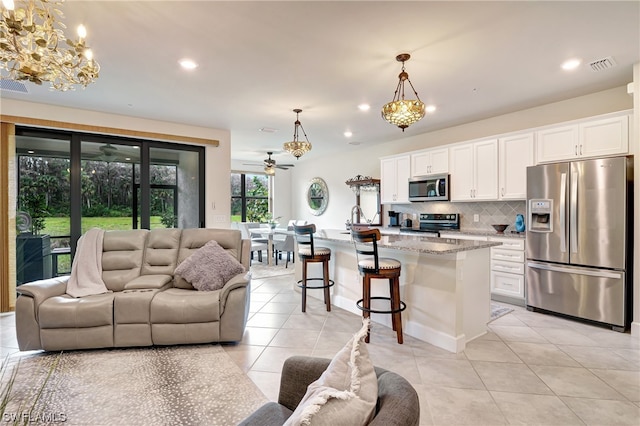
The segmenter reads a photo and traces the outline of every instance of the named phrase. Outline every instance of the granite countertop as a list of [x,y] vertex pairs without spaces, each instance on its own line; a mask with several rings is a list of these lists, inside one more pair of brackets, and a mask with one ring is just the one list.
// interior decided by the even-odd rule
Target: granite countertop
[[[378,247],[392,249],[425,253],[432,254],[451,254],[466,251],[494,247],[502,244],[498,242],[460,240],[425,237],[417,235],[383,235],[378,242]],[[350,232],[345,230],[329,229],[323,229],[314,234],[314,239],[352,244]]]
[[516,232],[507,231],[502,234],[500,234],[493,230],[469,230],[462,229],[458,230],[451,230],[441,231],[441,233],[452,234],[458,233],[465,235],[472,235],[494,237],[517,238],[524,239],[526,234],[524,231],[520,233]]

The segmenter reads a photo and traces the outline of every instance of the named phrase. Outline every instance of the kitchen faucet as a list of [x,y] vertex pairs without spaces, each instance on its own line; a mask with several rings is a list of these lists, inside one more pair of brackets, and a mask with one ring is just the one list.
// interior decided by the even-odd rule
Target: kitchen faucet
[[350,222],[352,227],[355,223],[354,218],[354,213],[357,214],[359,213],[360,215],[364,216],[364,215],[360,206],[356,204],[356,205],[353,206],[351,210],[351,217]]

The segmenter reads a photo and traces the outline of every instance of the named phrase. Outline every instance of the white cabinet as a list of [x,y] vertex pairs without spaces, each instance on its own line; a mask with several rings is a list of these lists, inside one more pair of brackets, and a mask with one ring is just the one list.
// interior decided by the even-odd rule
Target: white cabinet
[[493,237],[489,237],[489,241],[501,242],[502,246],[491,247],[491,287],[492,297],[498,300],[510,302],[524,303],[525,279],[525,240],[517,238]]
[[608,118],[592,121],[580,124],[579,128],[580,144],[579,156],[590,157],[596,157],[628,153],[629,135],[628,122],[630,117],[626,116]]
[[408,180],[410,176],[410,155],[401,155],[403,156],[391,157],[381,159],[381,203],[385,204],[396,203],[409,203],[408,196]]
[[562,160],[572,158],[577,154],[578,138],[578,126],[574,125],[570,126],[564,126],[544,129],[537,132],[537,156],[538,162],[545,162]]
[[522,199],[526,199],[526,168],[535,164],[534,157],[534,133],[519,134],[499,139],[499,199],[503,200]]
[[435,174],[446,174],[449,170],[449,148],[442,148],[440,149],[435,149],[418,152],[411,154],[411,177]]
[[498,196],[498,139],[489,140],[459,145],[450,148],[450,179],[451,201],[477,201],[496,200]]
[[627,154],[629,146],[629,115],[625,115],[594,119],[574,124],[544,129],[537,131],[537,159],[539,163],[594,157],[599,157],[611,155]]

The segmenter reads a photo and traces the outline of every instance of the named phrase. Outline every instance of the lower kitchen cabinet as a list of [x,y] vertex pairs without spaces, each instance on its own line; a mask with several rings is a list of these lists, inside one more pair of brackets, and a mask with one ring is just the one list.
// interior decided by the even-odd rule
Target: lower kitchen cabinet
[[518,237],[504,237],[468,234],[453,232],[440,232],[441,238],[499,242],[503,244],[502,245],[491,248],[491,264],[486,266],[491,269],[491,299],[498,301],[523,306],[525,305],[525,239]]
[[489,237],[490,241],[502,242],[502,246],[493,247],[491,250],[491,285],[492,299],[509,303],[521,305],[525,305],[525,240],[519,238]]

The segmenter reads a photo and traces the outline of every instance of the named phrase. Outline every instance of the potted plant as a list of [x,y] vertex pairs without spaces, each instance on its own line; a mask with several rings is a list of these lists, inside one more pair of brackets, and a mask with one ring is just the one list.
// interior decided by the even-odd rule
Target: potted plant
[[275,229],[279,223],[278,220],[282,217],[280,216],[274,218],[272,213],[267,213],[264,217],[264,221],[269,224],[269,225],[271,229]]

